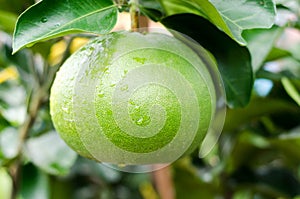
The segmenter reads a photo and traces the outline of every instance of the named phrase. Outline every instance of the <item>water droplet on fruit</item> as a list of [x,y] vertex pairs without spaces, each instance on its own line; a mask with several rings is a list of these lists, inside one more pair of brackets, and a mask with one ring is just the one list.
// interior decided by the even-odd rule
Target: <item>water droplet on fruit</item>
[[137,125],[141,126],[145,126],[149,124],[151,120],[149,116],[144,116],[140,118],[136,121],[136,122]]
[[68,110],[68,107],[62,107],[62,109],[64,112],[68,112],[69,108]]
[[131,105],[135,105],[135,102],[131,99],[130,98],[129,102]]
[[113,114],[111,110],[109,110],[105,113],[109,116],[113,116],[111,115]]
[[125,78],[128,72],[128,70],[124,70],[122,75],[120,76],[123,78]]
[[134,57],[133,60],[139,63],[144,64],[145,64],[146,60],[146,58]]
[[120,90],[123,91],[127,91],[128,89],[128,85],[125,85],[121,87]]
[[144,120],[145,119],[141,118],[137,120],[136,123],[138,125],[142,125],[142,124]]
[[141,107],[139,105],[135,105],[134,108],[135,111],[139,111]]
[[46,23],[48,21],[47,17],[42,17],[41,20],[42,23]]
[[103,70],[104,73],[108,73],[109,68],[107,67],[106,66]]
[[103,96],[104,98],[104,92],[102,90],[98,95],[98,97],[102,98]]

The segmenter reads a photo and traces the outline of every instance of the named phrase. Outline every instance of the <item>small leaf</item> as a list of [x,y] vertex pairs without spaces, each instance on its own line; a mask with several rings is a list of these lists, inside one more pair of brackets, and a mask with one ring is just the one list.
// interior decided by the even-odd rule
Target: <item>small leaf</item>
[[[174,164],[173,175],[175,191],[176,191],[176,198],[186,198],[190,199],[209,198],[218,198],[219,194],[218,191],[219,191],[216,187],[209,183],[203,180],[197,175],[197,171],[196,169],[191,163],[189,159],[181,159]],[[202,175],[206,175],[208,176],[212,174],[208,172],[204,174],[204,172],[200,174]]]
[[139,6],[140,11],[145,15],[147,16],[154,21],[158,21],[162,18],[163,14],[164,13],[162,13],[158,10],[154,9],[141,6]]
[[3,199],[9,199],[11,198],[12,184],[13,186],[12,180],[8,173],[7,172],[4,168],[0,168],[0,198]]
[[242,47],[208,21],[201,17],[193,14],[177,14],[179,15],[174,15],[164,18],[161,22],[167,27],[178,31],[191,37],[212,53],[215,57],[217,61],[219,69],[220,70],[225,87],[227,100],[227,104],[231,107],[242,107],[248,104],[251,94],[253,83],[253,76],[252,72],[250,54],[246,47]]
[[258,158],[262,158],[262,160],[264,156],[262,155],[258,157],[256,154],[260,154],[262,150],[266,150],[269,146],[270,145],[268,140],[264,137],[260,135],[256,132],[252,130],[247,129],[247,130],[242,131],[232,137],[228,139],[228,146],[227,150],[225,154],[226,164],[226,169],[229,173],[235,170],[244,165],[247,165],[256,164],[257,167],[262,162],[258,160]]
[[164,13],[163,9],[159,2],[156,0],[139,0],[139,8],[141,12],[142,13],[147,16],[154,21],[158,21],[163,17]]
[[56,175],[64,175],[68,173],[70,168],[74,163],[77,157],[76,153],[69,148],[60,138],[56,132],[51,132],[35,138],[28,139],[26,146],[26,154],[35,165],[39,167],[43,170],[51,174]]
[[274,47],[273,47],[267,56],[265,61],[270,61],[278,59],[292,55],[289,53],[291,52],[289,52],[285,50]]
[[83,2],[78,0],[43,0],[28,9],[23,13],[22,13],[18,19],[14,34],[13,45],[13,53],[26,46],[31,46],[38,42],[73,33],[85,32],[89,32],[97,34],[104,34],[109,32],[113,28],[116,23],[117,17],[117,6],[110,0],[87,0]]
[[270,139],[270,143],[272,144],[273,148],[281,152],[285,158],[289,165],[290,164],[299,165],[300,153],[299,149],[300,145],[300,126],[297,127],[287,132],[283,133],[276,137],[274,137]]
[[245,46],[246,42],[242,36],[242,32],[246,29],[261,28],[270,28],[274,24],[275,18],[275,3],[271,0],[255,0],[251,1],[243,0],[233,0],[229,1],[219,0],[191,0],[160,0],[160,2],[163,6],[166,12],[167,16],[186,13],[195,14],[203,17],[207,19],[233,39],[239,43]]
[[212,23],[218,27],[231,37],[234,38],[234,36],[231,32],[231,31],[223,19],[219,12],[211,2],[207,0],[192,0],[194,1],[186,0],[170,0],[166,1],[164,0],[160,0],[161,5],[164,7],[167,16],[171,16],[172,15],[188,13],[193,14],[204,17],[205,18],[212,22]]
[[293,84],[288,78],[284,77],[283,77],[281,81],[284,87],[284,88],[291,98],[300,106],[300,95],[299,90],[298,92],[296,88]]
[[28,164],[22,167],[22,178],[21,188],[20,192],[21,198],[27,199],[48,199],[50,194],[50,188],[49,179],[46,174],[42,172],[35,167],[31,164]]
[[17,156],[19,143],[20,143],[19,138],[19,134],[16,128],[8,127],[3,130],[0,135],[0,153],[3,154],[4,158],[7,159],[11,159]]
[[[0,113],[0,132],[6,128],[10,126],[10,124],[3,116],[1,112]],[[1,108],[1,104],[0,106]]]
[[274,28],[268,29],[253,29],[244,31],[243,35],[248,44],[247,45],[248,48],[250,52],[251,56],[253,70],[256,71],[260,68],[263,62],[272,49],[273,46],[275,42],[278,37],[282,32],[282,29],[276,26],[272,27]]
[[295,117],[299,117],[300,113],[300,109],[294,104],[287,101],[281,99],[269,98],[260,98],[254,97],[250,102],[247,107],[238,109],[228,109],[226,115],[226,119],[224,127],[225,132],[226,131],[233,131],[237,128],[238,128],[242,125],[246,124],[250,121],[252,121],[256,118],[263,117],[261,116],[269,115],[289,113],[293,114]]
[[229,1],[219,0],[211,0],[211,1],[220,13],[227,25],[238,42],[245,45],[245,41],[242,36],[242,31],[246,29],[261,28],[269,28],[273,25],[275,21],[275,17],[276,13],[274,1],[272,0],[233,0]]

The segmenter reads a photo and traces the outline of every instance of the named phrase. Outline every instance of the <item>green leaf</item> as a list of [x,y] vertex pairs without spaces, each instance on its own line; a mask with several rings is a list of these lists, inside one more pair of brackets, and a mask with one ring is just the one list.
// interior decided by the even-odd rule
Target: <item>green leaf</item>
[[[1,132],[0,137],[0,155],[1,153],[5,159],[11,159],[15,158],[18,154],[17,154],[20,141],[19,140],[19,134],[16,128],[8,127]],[[0,156],[1,158],[1,155]]]
[[267,115],[277,114],[290,113],[297,115],[299,115],[300,113],[300,109],[294,104],[280,99],[270,98],[253,98],[247,107],[238,109],[228,109],[226,114],[226,118],[224,128],[225,131],[232,131],[238,128],[242,125],[246,124],[250,121],[252,121],[257,118]]
[[38,42],[65,35],[74,33],[87,32],[98,34],[104,34],[109,32],[113,28],[116,23],[117,17],[117,6],[110,0],[87,0],[83,2],[78,0],[43,0],[31,7],[23,13],[22,13],[18,19],[14,34],[13,45],[13,53],[26,46],[31,46]]
[[300,95],[299,90],[298,92],[296,88],[293,84],[287,77],[283,77],[281,80],[282,84],[283,84],[284,88],[291,98],[300,106]]
[[274,44],[279,35],[281,34],[283,29],[280,28],[276,26],[275,26],[270,29],[253,29],[244,31],[243,35],[248,44],[247,45],[248,48],[250,52],[251,56],[253,70],[256,71],[260,68],[267,56],[270,52],[271,51]]
[[205,0],[160,0],[161,3],[166,12],[167,16],[178,14],[187,13],[195,14],[203,17],[207,19],[224,32],[239,43],[244,45],[247,43],[242,36],[242,32],[246,29],[259,28],[269,28],[273,25],[275,18],[275,5],[272,0],[255,0],[251,1],[245,0],[232,0],[228,1],[222,0],[211,0],[213,1]]
[[211,2],[207,0],[176,0],[160,0],[161,4],[163,7],[165,11],[167,16],[171,16],[172,15],[188,13],[198,15],[203,17],[207,19],[222,30],[231,37],[234,38],[234,36],[231,32],[231,31],[223,19],[219,12]]
[[270,28],[274,24],[276,12],[275,5],[273,0],[232,0],[228,1],[224,0],[211,0],[211,1],[220,13],[228,27],[229,27],[236,40],[237,41],[242,44],[245,44],[245,41],[242,36],[242,31],[246,29],[261,28]]
[[139,8],[141,12],[142,13],[147,16],[154,21],[158,21],[163,17],[164,13],[163,9],[159,2],[156,0],[139,0]]
[[154,21],[158,21],[162,18],[163,14],[164,13],[162,13],[158,10],[154,9],[141,6],[139,6],[139,8],[141,12],[142,13],[147,16]]
[[300,145],[300,127],[297,127],[288,132],[281,134],[278,136],[270,139],[270,143],[272,144],[273,148],[278,150],[279,151],[283,154],[285,154],[281,157],[284,157],[288,163],[289,164],[299,165],[300,153],[299,149]]
[[208,21],[201,17],[193,14],[179,14],[164,18],[161,22],[167,27],[176,30],[189,36],[195,40],[214,55],[217,61],[219,69],[220,70],[225,87],[227,100],[227,104],[231,107],[242,107],[248,104],[251,94],[253,83],[253,75],[251,65],[250,53],[246,47],[242,47]]
[[[205,198],[209,199],[214,198],[218,198],[219,193],[218,192],[219,190],[211,184],[203,180],[197,175],[197,171],[195,167],[191,164],[190,160],[186,158],[187,159],[182,159],[177,162],[174,166],[173,176],[175,189],[176,191],[176,198],[181,199],[187,198],[190,199],[194,199]],[[201,173],[202,176],[205,173]],[[211,173],[207,174],[210,175]]]
[[265,60],[266,61],[271,61],[285,57],[292,55],[289,53],[291,52],[289,52],[285,50],[274,47],[273,47],[267,56]]
[[227,135],[228,138],[229,136],[228,143],[229,141],[228,146],[226,153],[224,153],[224,159],[226,162],[226,168],[229,173],[244,165],[246,165],[257,164],[254,166],[259,166],[260,161],[258,161],[258,158],[263,157],[265,156],[256,156],[256,154],[259,154],[264,150],[269,147],[269,143],[267,139],[253,131],[254,130],[248,130],[248,129],[234,135],[234,138]]
[[[1,112],[0,113],[0,132],[6,128],[10,126],[9,122],[4,118]],[[1,108],[1,104],[0,106]]]
[[14,29],[15,23],[17,19],[17,16],[13,13],[1,10],[0,11],[0,29],[1,29],[7,32],[12,33]]
[[27,140],[26,147],[26,154],[34,164],[40,168],[48,173],[55,175],[64,175],[68,173],[70,168],[74,163],[77,157],[76,153],[67,146],[58,135],[57,133],[52,131],[41,136],[35,138],[31,138]]
[[12,184],[13,186],[12,180],[8,173],[7,172],[4,168],[0,168],[0,198],[3,199],[9,199],[11,198],[10,194],[11,196]]
[[20,192],[21,198],[27,199],[48,199],[50,194],[49,183],[49,181],[47,175],[39,170],[31,164],[28,164],[22,167],[22,177],[21,190]]

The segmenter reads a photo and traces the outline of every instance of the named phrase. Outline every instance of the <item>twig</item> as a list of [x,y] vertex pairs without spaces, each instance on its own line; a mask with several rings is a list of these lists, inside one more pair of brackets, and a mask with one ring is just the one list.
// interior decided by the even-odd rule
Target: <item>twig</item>
[[39,90],[35,95],[37,96],[32,96],[32,100],[29,106],[29,108],[25,121],[21,127],[20,129],[19,136],[19,143],[17,151],[17,156],[15,160],[10,167],[10,175],[12,176],[13,184],[13,188],[11,196],[11,199],[16,199],[20,188],[21,175],[22,163],[22,149],[30,130],[35,121],[38,111],[43,101],[43,95],[41,90]]
[[157,170],[153,172],[153,177],[155,185],[156,188],[159,194],[161,199],[175,199],[175,192],[172,175],[171,172],[171,168],[172,167],[168,166],[167,167]]
[[[24,144],[33,125],[37,117],[38,112],[41,106],[45,101],[49,95],[49,90],[55,77],[55,74],[59,67],[55,66],[51,67],[48,66],[44,68],[47,70],[42,79],[47,79],[47,81],[42,82],[36,81],[37,85],[36,84],[36,89],[32,94],[28,107],[26,118],[23,124],[20,128],[19,137],[19,143],[17,151],[17,156],[12,163],[9,168],[10,172],[13,182],[13,187],[11,197],[11,199],[15,199],[18,197],[18,193],[20,189],[21,176],[22,172],[22,160],[23,156],[22,151]],[[67,47],[63,55],[62,59],[60,63],[61,64],[67,59],[70,54],[70,46],[74,38],[69,38],[71,39],[67,39]]]
[[139,27],[139,13],[138,4],[139,4],[138,0],[131,0],[130,3],[130,9],[131,25],[131,31],[137,31],[137,30]]

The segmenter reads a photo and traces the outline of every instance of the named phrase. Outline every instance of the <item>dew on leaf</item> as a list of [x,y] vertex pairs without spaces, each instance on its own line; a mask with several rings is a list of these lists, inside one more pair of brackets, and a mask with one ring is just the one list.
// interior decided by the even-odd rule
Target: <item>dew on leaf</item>
[[42,17],[41,20],[42,23],[46,23],[48,21],[47,17]]

